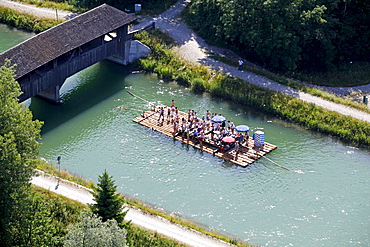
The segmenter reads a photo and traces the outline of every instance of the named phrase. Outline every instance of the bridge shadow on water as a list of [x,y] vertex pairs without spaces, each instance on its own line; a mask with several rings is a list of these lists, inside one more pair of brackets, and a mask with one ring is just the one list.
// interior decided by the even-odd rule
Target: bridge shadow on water
[[61,94],[62,104],[55,104],[49,101],[34,96],[29,107],[33,114],[34,118],[45,122],[42,130],[42,135],[54,129],[82,113],[86,111],[115,94],[121,91],[125,88],[124,83],[125,77],[131,73],[133,67],[127,66],[123,66],[107,61],[102,61],[86,69],[67,79],[61,90]]

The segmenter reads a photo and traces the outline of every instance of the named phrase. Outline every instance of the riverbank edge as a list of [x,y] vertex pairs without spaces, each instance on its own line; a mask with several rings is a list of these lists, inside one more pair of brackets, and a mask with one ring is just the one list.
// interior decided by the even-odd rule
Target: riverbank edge
[[[182,225],[183,227],[190,228],[196,231],[209,236],[216,238],[225,242],[233,244],[237,246],[244,247],[252,246],[253,245],[243,243],[244,241],[235,237],[228,236],[224,234],[213,231],[208,231],[202,226],[198,223],[188,220],[182,218],[177,216],[172,215],[164,210],[160,211],[152,206],[129,196],[121,194],[129,201],[132,208],[137,208],[151,215],[155,215],[167,219],[172,223]],[[2,24],[5,24],[21,29],[33,32],[41,32],[58,24],[63,21],[59,21],[54,23],[54,19],[44,18],[38,18],[32,15],[26,13],[15,11],[9,8],[3,7],[0,6],[0,22],[3,22],[3,20],[7,19],[9,20]],[[78,184],[82,183],[83,178],[75,176],[69,174],[68,176],[68,180],[70,179]],[[32,25],[43,26],[42,30],[35,29]],[[47,26],[43,25],[38,25],[42,22],[45,22]],[[63,173],[68,174],[68,172],[66,171],[60,171]],[[73,176],[76,179],[72,179]]]
[[[196,222],[189,219],[185,219],[175,215],[174,214],[163,209],[156,208],[156,207],[131,196],[122,193],[118,193],[125,199],[125,208],[128,209],[138,210],[146,214],[168,220],[172,224],[179,225],[185,228],[194,230],[211,238],[215,238],[231,245],[231,246],[246,247],[258,247],[235,236],[228,235],[215,231],[207,230],[208,226]],[[67,183],[74,187],[78,190],[82,190],[90,193],[96,185],[93,181],[87,180],[80,176],[71,174],[66,170],[59,171],[58,168],[50,164],[42,158],[37,161],[36,173],[43,174],[43,176],[53,177],[56,179],[61,179],[63,183]]]
[[140,67],[144,70],[151,73],[156,73],[161,80],[168,81],[175,81],[180,85],[190,88],[194,92],[200,94],[207,92],[213,97],[231,101],[278,117],[282,119],[302,126],[308,129],[328,135],[361,148],[370,148],[370,123],[368,122],[325,109],[312,103],[309,103],[295,97],[255,85],[245,80],[240,79],[228,74],[216,72],[207,68],[202,65],[194,65],[181,58],[170,48],[176,45],[171,43],[171,39],[168,35],[156,29],[138,34],[134,37],[152,49],[152,53],[138,61]]
[[[194,73],[199,67],[181,60],[174,52],[165,52],[166,57],[170,56],[175,58],[164,62],[152,61],[143,65],[146,58],[142,59],[141,66],[145,71],[157,73],[163,80],[174,80],[185,86],[190,86],[194,92],[199,93],[206,91],[210,92],[212,96],[221,96],[225,99],[240,103],[277,116],[283,119],[303,126],[312,130],[333,136],[343,141],[351,143],[358,147],[370,148],[370,124],[364,121],[360,120],[334,112],[322,108],[295,98],[267,89],[263,89],[259,87],[248,85],[249,90],[252,90],[259,97],[253,96],[249,97],[251,93],[241,93],[239,88],[230,90],[221,88],[222,80],[226,80],[230,82],[229,76],[225,76],[220,82],[213,83],[208,81],[211,77],[205,78],[196,78],[192,75],[192,82],[182,76],[184,73],[175,75],[182,71],[181,67],[195,67],[188,72]],[[173,63],[174,59],[178,63],[177,68],[173,69],[167,63]],[[234,84],[243,85],[237,80],[244,81],[233,77]],[[298,108],[293,112],[286,107],[287,106]],[[168,47],[162,46],[161,52],[166,49],[172,51]],[[298,111],[301,115],[295,116]],[[3,19],[0,14],[0,21]],[[146,45],[150,46],[155,51],[148,43]],[[217,72],[211,72],[215,73],[222,74]],[[244,80],[245,83],[250,83]],[[200,70],[204,71],[204,68]]]
[[31,14],[26,13],[17,11],[6,7],[0,6],[0,23],[2,23],[16,28],[30,32],[37,33],[35,34],[42,32],[59,24],[65,20],[58,20],[50,18],[39,18]]

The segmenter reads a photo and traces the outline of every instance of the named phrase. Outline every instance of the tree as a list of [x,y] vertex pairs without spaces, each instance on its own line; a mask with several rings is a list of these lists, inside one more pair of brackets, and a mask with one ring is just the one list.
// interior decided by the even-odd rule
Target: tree
[[126,226],[123,222],[124,218],[128,211],[123,211],[124,198],[119,195],[116,191],[116,185],[114,185],[114,181],[112,177],[108,175],[107,171],[105,170],[102,175],[99,176],[98,181],[98,186],[94,188],[94,192],[92,193],[97,204],[91,204],[90,207],[92,211],[101,217],[104,222],[108,220],[115,219],[120,226]]
[[20,219],[20,213],[17,209],[21,208],[30,186],[29,182],[34,172],[34,161],[37,157],[39,145],[38,139],[40,138],[40,134],[42,122],[32,119],[32,114],[24,105],[18,102],[18,97],[21,93],[20,86],[14,79],[15,71],[15,67],[10,65],[10,61],[6,60],[5,65],[0,68],[0,168],[0,232],[0,242],[5,246],[10,246],[13,238],[14,240],[13,227],[17,226]]
[[50,208],[49,204],[45,200],[46,198],[33,192],[26,198],[25,198],[19,211],[20,219],[17,226],[13,230],[13,246],[31,246],[48,247],[57,246],[58,240],[55,236],[56,234],[56,229],[53,223],[54,219],[51,216]]
[[368,49],[370,42],[369,36],[370,32],[370,1],[356,0],[235,0],[192,0],[187,10],[188,15],[187,20],[202,36],[212,42],[218,42],[250,60],[277,71],[316,71],[329,69],[334,65],[343,62],[356,61],[369,61],[370,50]]
[[111,220],[103,221],[103,219],[89,211],[86,210],[81,213],[79,222],[75,224],[68,228],[68,232],[64,239],[64,246],[67,247],[117,247],[126,246],[126,230],[120,228],[115,220]]

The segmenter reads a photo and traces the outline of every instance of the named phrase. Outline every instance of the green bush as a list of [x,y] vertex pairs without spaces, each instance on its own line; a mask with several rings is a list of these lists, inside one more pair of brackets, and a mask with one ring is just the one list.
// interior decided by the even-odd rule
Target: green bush
[[193,92],[198,93],[204,93],[206,91],[205,84],[204,80],[203,80],[200,78],[196,78],[192,81],[191,86],[191,90],[192,88]]
[[172,68],[167,67],[163,66],[159,66],[155,68],[154,71],[155,72],[158,74],[159,78],[163,79],[165,81],[171,81],[173,78],[173,72]]
[[154,70],[156,67],[156,62],[152,60],[146,60],[142,59],[139,62],[139,66],[140,64],[141,68],[148,72],[154,72]]
[[189,76],[185,73],[180,73],[176,78],[176,82],[180,85],[187,87],[189,87],[191,85]]
[[176,241],[169,239],[163,237],[157,233],[154,233],[146,231],[138,227],[134,226],[131,225],[127,230],[127,238],[126,240],[130,247],[175,247],[184,246],[186,245],[178,244]]

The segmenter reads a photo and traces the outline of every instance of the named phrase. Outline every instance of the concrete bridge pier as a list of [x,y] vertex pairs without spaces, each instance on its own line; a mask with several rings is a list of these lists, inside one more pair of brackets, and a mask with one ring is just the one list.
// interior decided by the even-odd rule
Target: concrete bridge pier
[[36,96],[58,104],[61,103],[60,96],[60,85],[56,85],[55,87],[48,89],[45,90]]

